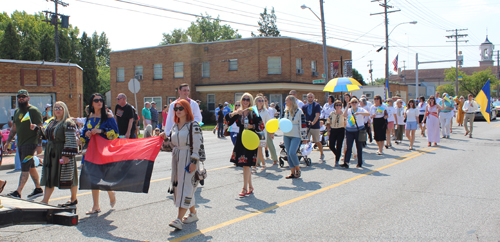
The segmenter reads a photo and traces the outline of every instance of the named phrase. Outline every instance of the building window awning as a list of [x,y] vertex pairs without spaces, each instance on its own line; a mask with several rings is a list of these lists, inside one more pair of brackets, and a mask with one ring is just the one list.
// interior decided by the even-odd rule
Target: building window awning
[[298,90],[307,91],[323,91],[324,85],[318,85],[306,83],[278,82],[280,83],[253,83],[231,84],[223,84],[201,85],[196,85],[195,88],[196,92],[241,92],[263,90],[285,91],[287,92],[294,89]]

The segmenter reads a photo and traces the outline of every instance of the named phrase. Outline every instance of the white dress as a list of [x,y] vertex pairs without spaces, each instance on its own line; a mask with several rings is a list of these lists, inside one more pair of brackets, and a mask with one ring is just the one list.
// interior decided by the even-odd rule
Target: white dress
[[[172,171],[171,182],[174,189],[174,202],[176,207],[189,208],[195,205],[195,199],[194,194],[199,181],[196,181],[194,175],[196,171],[189,173],[185,170],[186,166],[190,165],[192,159],[197,160],[197,171],[199,168],[199,154],[198,152],[203,142],[202,132],[200,127],[196,121],[192,121],[187,123],[179,129],[178,125],[176,123],[172,128],[171,143],[173,148],[172,157]],[[189,130],[192,122],[193,126],[193,150],[191,155],[189,141]]]

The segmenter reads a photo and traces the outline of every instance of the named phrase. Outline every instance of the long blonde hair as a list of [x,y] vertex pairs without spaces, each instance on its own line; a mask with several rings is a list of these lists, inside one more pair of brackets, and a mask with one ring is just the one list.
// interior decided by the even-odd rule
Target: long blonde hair
[[264,101],[262,107],[262,108],[267,110],[267,107],[265,103],[265,99],[264,96],[256,96],[253,103],[255,107],[256,106],[258,109],[258,100],[261,99]]
[[[60,101],[57,101],[54,105],[54,109],[56,105],[60,105],[63,109],[63,117],[60,123],[57,124],[54,129],[54,134],[56,133],[57,129],[61,127],[62,124],[63,126],[66,120],[67,122],[67,120],[73,123],[72,119],[67,106],[64,102]],[[54,121],[56,121],[55,110],[53,112]]]
[[284,112],[290,117],[291,115],[292,119],[295,115],[298,108],[297,99],[292,95],[288,95],[285,100],[286,102],[286,99],[290,99],[291,103],[292,103],[291,106],[287,105],[286,104],[286,108]]
[[241,98],[240,101],[240,109],[243,110],[244,110],[243,107],[243,98],[248,97],[250,99],[249,104],[249,106],[247,108],[251,107],[254,102],[253,96],[249,93],[244,93]]

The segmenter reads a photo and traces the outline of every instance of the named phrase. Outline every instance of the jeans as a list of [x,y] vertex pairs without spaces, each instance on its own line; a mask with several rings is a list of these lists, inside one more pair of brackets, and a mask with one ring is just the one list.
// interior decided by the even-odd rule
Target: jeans
[[223,124],[225,123],[221,122],[219,122],[217,123],[218,127],[218,133],[217,131],[218,137],[223,137],[224,129]]
[[230,132],[231,142],[232,140],[233,145],[235,145],[237,136],[239,134],[236,132]]
[[449,136],[450,134],[450,130],[451,122],[452,116],[453,118],[452,112],[441,112],[439,115],[439,117],[441,129],[442,136]]
[[359,141],[359,131],[352,132],[348,131],[346,131],[346,145],[347,147],[345,155],[344,163],[348,164],[350,160],[352,151],[353,141],[357,142],[356,143],[356,145],[358,160],[358,165],[362,166],[362,142]]
[[329,147],[331,151],[335,154],[335,162],[338,163],[341,157],[342,147],[343,142],[344,140],[345,132],[345,128],[341,128],[333,129],[333,127],[330,131],[329,142]]
[[154,132],[154,129],[156,129],[158,124],[158,121],[152,121],[152,127]]
[[271,157],[273,161],[277,161],[278,160],[276,151],[275,146],[273,140],[273,138],[272,140],[269,133],[267,133],[267,138],[266,140],[269,151],[271,153]]
[[299,166],[299,160],[297,155],[297,151],[299,147],[301,142],[301,138],[299,137],[294,137],[284,136],[284,143],[287,154],[287,160],[289,164],[289,167],[292,168],[298,166]]

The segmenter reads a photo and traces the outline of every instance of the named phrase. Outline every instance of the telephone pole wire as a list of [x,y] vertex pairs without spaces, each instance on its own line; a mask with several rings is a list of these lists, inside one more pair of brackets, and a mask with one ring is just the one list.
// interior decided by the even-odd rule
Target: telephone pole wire
[[468,42],[468,40],[459,40],[459,38],[463,38],[468,36],[468,34],[458,34],[458,31],[465,31],[469,29],[455,29],[453,30],[447,30],[447,32],[454,32],[454,34],[453,35],[445,36],[449,39],[456,39],[453,41],[446,41],[449,42],[455,42],[456,52],[456,74],[455,79],[456,77],[455,84],[455,95],[458,95],[459,90],[458,79],[458,67],[459,63],[458,48],[458,42]]
[[55,62],[59,62],[59,44],[58,27],[59,23],[58,21],[58,17],[61,16],[65,17],[67,22],[67,16],[62,15],[58,13],[58,5],[60,5],[64,7],[66,7],[70,4],[60,1],[62,0],[45,0],[48,2],[50,1],[55,3],[55,12],[43,11],[46,15],[47,19],[49,14],[51,15],[51,20],[45,20],[45,22],[51,22],[51,24],[55,26],[55,33],[54,37],[55,47]]

